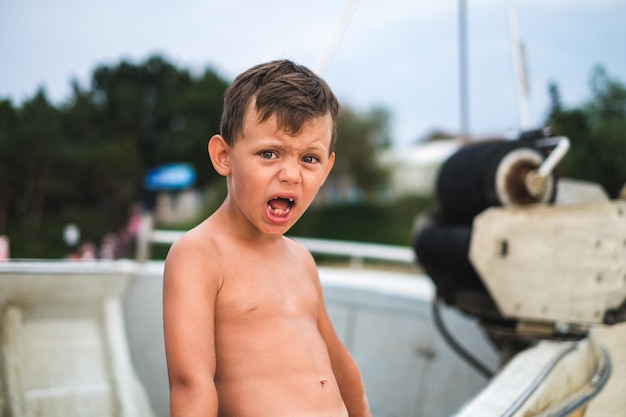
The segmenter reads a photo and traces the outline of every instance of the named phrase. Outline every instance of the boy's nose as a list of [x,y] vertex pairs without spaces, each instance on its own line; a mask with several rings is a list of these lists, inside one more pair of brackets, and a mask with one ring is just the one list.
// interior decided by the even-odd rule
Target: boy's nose
[[300,167],[298,163],[294,161],[286,161],[282,166],[278,177],[281,182],[290,183],[299,183],[301,180],[301,174]]

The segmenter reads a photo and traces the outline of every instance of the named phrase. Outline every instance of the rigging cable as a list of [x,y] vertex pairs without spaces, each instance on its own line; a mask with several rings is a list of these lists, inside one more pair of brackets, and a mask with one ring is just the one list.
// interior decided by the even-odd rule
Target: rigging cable
[[442,319],[439,303],[441,301],[441,297],[437,295],[432,303],[432,313],[434,322],[439,332],[444,339],[453,350],[487,379],[493,378],[494,372],[476,358],[470,353],[451,335]]

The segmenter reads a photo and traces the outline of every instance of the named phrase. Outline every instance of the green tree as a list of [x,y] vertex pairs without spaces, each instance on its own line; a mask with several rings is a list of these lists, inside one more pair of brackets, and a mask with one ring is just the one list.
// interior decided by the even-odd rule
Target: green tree
[[138,65],[124,61],[115,65],[98,67],[94,70],[89,88],[83,88],[73,81],[71,98],[58,107],[51,105],[42,89],[18,107],[6,100],[0,101],[0,233],[9,233],[12,243],[12,255],[20,257],[41,257],[62,255],[64,250],[60,238],[63,225],[70,221],[79,224],[86,239],[99,240],[106,232],[115,231],[127,220],[129,207],[142,198],[144,176],[149,169],[170,162],[191,162],[197,169],[200,188],[206,186],[216,177],[207,158],[206,145],[210,136],[219,131],[223,93],[229,84],[211,70],[194,77],[186,70],[180,70],[159,56],[153,56]]
[[24,224],[27,233],[36,238],[46,202],[50,189],[54,182],[60,179],[57,173],[64,159],[63,151],[65,147],[62,125],[61,113],[53,106],[49,102],[43,90],[39,90],[34,98],[26,102],[17,113],[17,121],[14,133],[9,139],[9,148],[10,160],[6,161],[6,168],[9,173],[9,179],[18,214]]
[[615,198],[626,182],[626,87],[618,81],[610,77],[603,67],[599,66],[594,69],[590,82],[592,98],[581,106],[572,108],[564,108],[561,103],[557,84],[550,85],[552,104],[548,122],[555,134],[568,136],[572,142],[572,147],[561,165],[562,174],[569,177],[596,182],[602,185],[611,196]]
[[360,114],[345,106],[341,112],[338,122],[338,138],[336,146],[337,159],[328,181],[338,188],[349,188],[352,193],[356,189],[365,199],[375,199],[388,179],[388,172],[378,163],[377,158],[379,152],[390,145],[391,139],[389,128],[389,114],[385,109],[378,107],[372,109],[364,114]]
[[13,186],[9,164],[12,157],[11,147],[9,142],[11,139],[16,125],[17,113],[10,100],[1,100],[0,103],[0,234],[7,234],[7,220],[9,215],[10,205],[13,198]]
[[210,138],[213,134],[219,133],[223,95],[229,84],[212,71],[207,70],[200,78],[182,88],[176,96],[164,103],[165,106],[162,111],[165,116],[167,128],[162,131],[159,138],[154,147],[154,161],[158,165],[170,162],[187,162],[192,164],[197,171],[198,187],[204,187],[210,184],[219,177],[212,167],[208,158],[207,145]]
[[212,70],[208,70],[198,79],[193,78],[188,71],[178,69],[160,57],[152,57],[139,66],[124,62],[115,67],[99,67],[94,73],[92,81],[92,93],[100,110],[102,119],[109,122],[103,127],[110,140],[133,140],[140,154],[143,171],[170,162],[191,162],[198,172],[198,186],[204,186],[216,177],[207,158],[206,145],[211,135],[219,132],[223,94],[229,84]]

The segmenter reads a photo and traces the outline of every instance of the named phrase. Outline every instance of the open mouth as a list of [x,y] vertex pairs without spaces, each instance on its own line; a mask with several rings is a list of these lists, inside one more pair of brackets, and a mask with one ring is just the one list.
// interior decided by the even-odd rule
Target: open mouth
[[293,206],[294,206],[295,202],[293,198],[286,198],[279,197],[269,200],[267,204],[270,210],[274,215],[279,216],[286,216],[290,211]]

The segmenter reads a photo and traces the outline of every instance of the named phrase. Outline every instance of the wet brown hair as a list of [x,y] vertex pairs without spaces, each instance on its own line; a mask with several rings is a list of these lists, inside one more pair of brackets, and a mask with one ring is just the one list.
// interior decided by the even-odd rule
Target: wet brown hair
[[333,122],[333,128],[330,146],[330,152],[334,151],[336,139],[336,125],[340,106],[333,92],[324,80],[306,67],[287,60],[277,60],[255,66],[239,75],[224,93],[224,105],[220,128],[221,135],[231,147],[237,138],[243,134],[245,114],[253,104],[259,116],[259,123],[264,122],[274,114],[277,119],[278,127],[291,135],[298,134],[305,123],[314,118],[330,114]]

